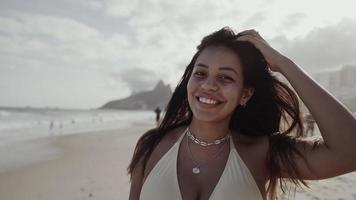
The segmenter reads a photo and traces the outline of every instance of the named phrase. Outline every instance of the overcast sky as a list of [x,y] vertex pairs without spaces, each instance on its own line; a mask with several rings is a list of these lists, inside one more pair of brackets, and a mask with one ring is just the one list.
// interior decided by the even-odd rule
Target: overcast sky
[[0,0],[0,106],[18,106],[76,108],[96,108],[110,100],[126,97],[133,92],[152,89],[160,78],[174,88],[195,51],[202,37],[227,25],[238,31],[254,28],[272,45],[309,72],[340,67],[345,64],[356,64],[356,2],[352,0],[262,0],[258,1],[226,0],[219,1],[214,0],[74,0]]

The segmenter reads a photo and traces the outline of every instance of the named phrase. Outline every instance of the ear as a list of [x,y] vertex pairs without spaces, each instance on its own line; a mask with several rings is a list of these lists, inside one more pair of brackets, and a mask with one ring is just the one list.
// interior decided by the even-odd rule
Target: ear
[[240,100],[240,105],[244,107],[245,107],[250,98],[253,96],[254,92],[254,88],[243,88],[242,96]]

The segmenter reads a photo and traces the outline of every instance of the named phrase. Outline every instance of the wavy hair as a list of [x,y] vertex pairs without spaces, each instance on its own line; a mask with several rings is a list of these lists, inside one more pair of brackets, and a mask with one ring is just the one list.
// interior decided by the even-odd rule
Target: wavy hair
[[[303,136],[303,127],[300,115],[299,101],[297,95],[289,86],[278,79],[269,69],[266,61],[260,51],[250,43],[236,40],[239,35],[234,33],[230,27],[225,27],[203,38],[201,42],[197,47],[197,51],[186,68],[184,73],[180,81],[175,89],[167,106],[165,115],[160,125],[156,128],[148,131],[139,139],[135,149],[133,157],[128,167],[128,172],[131,177],[134,170],[138,163],[142,161],[143,165],[143,169],[140,173],[144,173],[147,161],[155,147],[168,132],[177,127],[190,124],[193,115],[188,103],[187,94],[187,84],[193,70],[196,60],[203,50],[211,46],[224,46],[235,52],[241,61],[244,80],[243,84],[245,88],[254,88],[254,94],[248,102],[245,108],[237,106],[232,115],[229,125],[231,129],[252,137],[264,136],[268,136],[270,145],[266,162],[269,174],[267,192],[269,199],[277,199],[277,186],[280,185],[281,191],[285,194],[290,189],[288,182],[295,186],[307,186],[296,166],[295,157],[299,156],[307,162],[295,146],[297,139]],[[291,178],[282,178],[286,174]]]

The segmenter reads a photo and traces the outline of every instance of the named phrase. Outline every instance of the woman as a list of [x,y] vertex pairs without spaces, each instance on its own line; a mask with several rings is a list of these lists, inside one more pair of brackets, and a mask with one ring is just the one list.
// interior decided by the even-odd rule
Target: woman
[[[275,50],[254,30],[244,31],[236,35],[230,28],[224,28],[207,36],[203,39],[173,94],[162,122],[158,128],[148,131],[138,141],[133,158],[128,169],[131,179],[130,199],[153,199],[157,200],[170,199],[194,200],[199,199],[275,199],[277,184],[285,193],[286,183],[291,183],[296,186],[306,185],[304,180],[321,179],[339,175],[356,170],[356,152],[352,150],[356,144],[356,120],[344,106],[322,88],[299,67],[290,60]],[[286,78],[313,115],[322,135],[320,139],[303,138],[303,129],[298,98],[294,91],[275,77],[273,72],[279,72]]]

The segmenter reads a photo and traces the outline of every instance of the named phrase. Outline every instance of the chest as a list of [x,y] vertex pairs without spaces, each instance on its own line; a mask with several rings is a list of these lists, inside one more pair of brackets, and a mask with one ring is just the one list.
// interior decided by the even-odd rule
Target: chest
[[[230,179],[226,182],[226,178],[230,176],[235,176],[232,174],[240,171],[245,174],[241,176],[243,177],[249,176],[252,180],[253,186],[257,186],[261,193],[264,194],[265,177],[263,171],[264,170],[261,158],[262,158],[258,150],[249,146],[240,145],[234,152],[238,152],[238,155],[229,155],[233,154],[229,146],[220,152],[219,156],[215,156],[214,154],[209,155],[206,162],[200,167],[200,174],[194,174],[192,169],[201,162],[194,161],[187,148],[186,144],[182,143],[179,149],[177,159],[177,174],[180,191],[183,199],[187,200],[192,199],[198,199],[202,200],[209,199],[214,193],[220,182],[226,187],[231,188],[227,192],[238,190],[246,186],[244,183],[236,185],[236,182],[232,181],[233,185],[229,184]],[[232,165],[234,169],[231,170],[231,159],[238,157],[239,164]],[[222,181],[223,177],[225,181]]]
[[[236,199],[237,193],[240,198],[243,191],[251,191],[251,188],[246,188],[240,187],[245,184],[238,184],[238,191],[236,188],[236,182],[232,181],[227,183],[225,179],[223,184],[218,183],[225,172],[224,178],[234,176],[231,172],[235,170],[225,170],[227,162],[230,157],[230,148],[225,148],[218,157],[214,158],[201,167],[201,173],[198,175],[193,174],[192,169],[195,165],[190,156],[185,142],[176,142],[180,145],[176,147],[172,147],[175,141],[170,143],[160,143],[156,149],[152,154],[148,162],[144,177],[144,182],[150,172],[155,168],[155,171],[150,175],[152,180],[148,180],[150,186],[145,189],[149,191],[147,194],[154,195],[170,194],[166,197],[162,198],[155,197],[150,199],[171,199],[173,193],[185,200],[195,199],[193,200],[216,199],[228,199],[227,196],[232,197],[229,199]],[[248,182],[252,183],[252,188],[256,188],[257,183],[258,189],[253,191],[254,194],[260,193],[265,198],[265,182],[266,178],[265,173],[266,169],[264,163],[265,156],[267,148],[260,148],[265,145],[246,145],[234,143],[239,156],[248,170],[242,172],[244,177],[247,173],[251,177]],[[166,153],[171,155],[164,157],[169,157],[169,161],[163,157]],[[157,166],[159,161],[164,163]],[[246,197],[252,193],[247,192]],[[221,186],[216,191],[216,186]],[[215,194],[212,199],[212,194]],[[242,198],[245,199],[252,199],[250,198]],[[254,199],[261,199],[259,198],[251,198]],[[224,196],[215,195],[220,194]],[[231,171],[228,173],[225,171]]]
[[[179,187],[183,200],[209,199],[209,198],[214,190],[224,172],[229,157],[230,149],[228,145],[220,151],[218,155],[214,155],[214,154],[199,160],[199,159],[194,160],[193,156],[192,156],[187,147],[187,144],[184,143],[180,146],[177,158],[177,174]],[[199,173],[197,174],[193,172],[193,168],[199,167]]]

